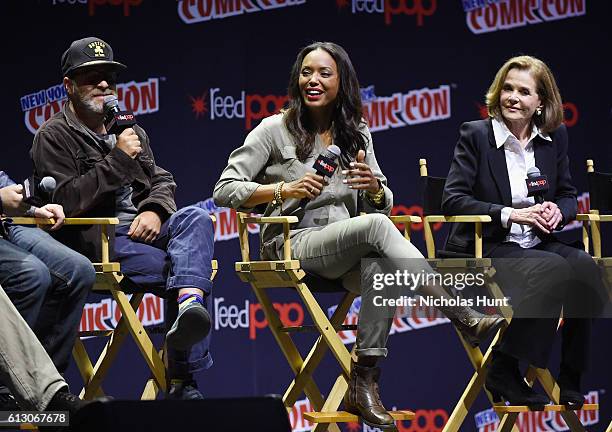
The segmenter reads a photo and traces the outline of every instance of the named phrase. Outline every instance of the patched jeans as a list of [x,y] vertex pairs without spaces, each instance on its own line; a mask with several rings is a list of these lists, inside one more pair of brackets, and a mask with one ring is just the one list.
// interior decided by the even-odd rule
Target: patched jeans
[[[116,228],[114,260],[120,262],[122,273],[129,278],[129,282],[138,286],[137,291],[151,292],[166,299],[166,328],[170,328],[176,319],[178,311],[177,297],[179,288],[197,288],[203,290],[206,300],[206,306],[210,311],[210,302],[212,267],[211,262],[214,250],[214,229],[211,218],[201,202],[177,210],[162,226],[158,238],[150,244],[133,241],[127,235],[129,228],[126,224]],[[212,358],[209,352],[209,347],[211,334],[194,345],[188,351],[168,350],[169,366],[169,377],[176,377],[206,369],[212,365]]]

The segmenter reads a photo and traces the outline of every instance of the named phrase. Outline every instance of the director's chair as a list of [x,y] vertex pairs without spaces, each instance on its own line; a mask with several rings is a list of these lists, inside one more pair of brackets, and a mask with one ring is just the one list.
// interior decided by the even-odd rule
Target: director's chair
[[[237,212],[238,229],[242,261],[236,262],[235,269],[240,279],[250,284],[263,310],[271,331],[295,376],[283,395],[283,402],[289,411],[303,392],[316,411],[304,414],[305,419],[315,424],[314,432],[330,430],[340,432],[337,423],[358,421],[358,416],[337,410],[347,390],[350,371],[351,355],[337,333],[344,330],[353,330],[357,327],[342,325],[357,294],[346,291],[339,282],[325,279],[306,273],[300,266],[300,261],[291,258],[290,224],[298,222],[298,218],[294,216],[260,217]],[[281,224],[283,228],[284,246],[282,260],[273,261],[251,260],[247,224]],[[284,326],[268,295],[271,288],[288,288],[297,292],[313,321],[313,325],[308,325],[292,327]],[[329,349],[340,366],[340,372],[326,399],[313,379],[314,372]],[[327,316],[313,294],[321,292],[338,292],[343,294],[339,303],[331,318]],[[303,331],[313,331],[318,334],[315,343],[304,358],[298,350],[290,334]],[[390,414],[397,420],[411,420],[415,415],[408,411],[395,411]],[[408,239],[410,234],[409,225],[414,218],[410,216],[395,216],[393,222],[406,224]]]
[[[482,237],[482,224],[491,222],[490,215],[468,215],[446,216],[441,210],[442,196],[446,178],[429,176],[426,159],[420,159],[419,163],[423,197],[423,223],[429,263],[435,268],[444,271],[479,270],[485,275],[487,291],[493,299],[504,299],[503,292],[494,279],[496,272],[489,258],[483,258]],[[492,348],[501,340],[505,326],[499,330],[484,353],[479,347],[472,344],[455,328],[460,340],[475,371],[466,386],[443,429],[444,432],[455,432],[459,431],[468,413],[480,391],[484,390],[487,397],[500,417],[498,430],[519,432],[515,424],[519,414],[532,409],[526,406],[508,406],[496,403],[484,386],[487,370],[492,358]],[[473,223],[475,252],[473,256],[442,250],[436,250],[433,228],[434,223]],[[531,386],[537,378],[552,401],[559,403],[559,388],[549,371],[531,366],[527,372],[527,379]],[[544,408],[546,410],[559,411],[572,431],[585,431],[575,413],[560,405],[552,405]],[[499,309],[508,324],[513,316],[511,306],[501,306]],[[598,409],[597,404],[585,404],[582,409]]]
[[590,159],[586,161],[587,169],[587,174],[590,203],[589,214],[577,214],[577,220],[582,222],[583,226],[583,242],[585,246],[585,251],[589,252],[590,245],[589,238],[589,229],[592,239],[593,253],[593,257],[597,263],[602,269],[603,274],[607,276],[608,283],[612,285],[612,257],[606,257],[602,256],[602,245],[601,222],[612,222],[612,174],[595,170],[594,161]]
[[[144,327],[138,317],[137,312],[145,293],[141,292],[132,293],[130,298],[121,283],[124,279],[119,262],[111,262],[109,249],[110,239],[109,226],[118,224],[118,218],[66,218],[63,225],[94,225],[99,226],[101,243],[101,262],[93,263],[96,273],[96,280],[92,292],[103,294],[110,294],[115,301],[121,312],[121,317],[113,330],[100,330],[79,332],[73,348],[73,356],[84,382],[84,387],[79,396],[86,400],[104,394],[101,385],[116,357],[127,335],[131,335],[147,365],[151,373],[151,377],[146,384],[141,399],[155,399],[159,390],[166,391],[166,366],[164,360],[164,350],[157,350]],[[94,366],[81,339],[87,337],[108,337],[107,341]],[[54,225],[54,219],[23,218],[11,218],[14,224],[27,225]],[[218,267],[217,261],[213,259],[212,264],[213,271],[212,280],[216,274]]]

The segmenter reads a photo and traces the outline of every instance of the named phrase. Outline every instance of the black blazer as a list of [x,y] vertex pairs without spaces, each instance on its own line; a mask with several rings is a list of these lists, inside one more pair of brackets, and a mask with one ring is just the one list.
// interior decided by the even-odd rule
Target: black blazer
[[[498,244],[502,243],[510,230],[501,225],[501,210],[505,207],[512,207],[511,190],[505,156],[504,147],[496,148],[491,119],[463,123],[460,129],[460,135],[445,186],[442,202],[442,209],[445,215],[474,214],[490,215],[493,222],[483,224],[483,252],[487,256]],[[549,181],[549,189],[544,196],[544,200],[556,203],[564,217],[557,230],[575,218],[577,211],[577,193],[571,181],[567,151],[568,139],[566,127],[562,125],[550,134],[552,142],[537,136],[533,140],[536,165]],[[474,231],[473,224],[453,224],[445,248],[457,252],[474,253]]]

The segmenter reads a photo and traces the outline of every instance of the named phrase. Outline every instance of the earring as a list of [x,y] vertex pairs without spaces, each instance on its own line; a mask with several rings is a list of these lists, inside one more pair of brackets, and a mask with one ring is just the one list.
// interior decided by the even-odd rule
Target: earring
[[537,107],[536,110],[536,115],[539,116],[542,114],[542,107]]

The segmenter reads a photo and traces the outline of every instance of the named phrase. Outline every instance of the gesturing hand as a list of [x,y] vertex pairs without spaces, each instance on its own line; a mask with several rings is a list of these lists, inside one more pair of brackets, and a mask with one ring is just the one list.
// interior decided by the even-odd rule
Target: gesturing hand
[[341,171],[346,177],[342,182],[349,185],[347,186],[352,189],[365,190],[374,193],[379,192],[380,184],[372,172],[371,168],[365,163],[365,150],[359,150],[357,154],[356,161],[350,163],[350,169]]
[[323,177],[314,173],[307,173],[305,176],[295,181],[283,184],[281,194],[283,199],[290,198],[296,198],[300,199],[305,198],[313,199],[320,194],[325,183],[325,181]]
[[162,223],[160,217],[154,211],[144,211],[136,216],[129,228],[127,235],[134,241],[140,241],[146,243],[152,243],[157,237],[159,235]]

